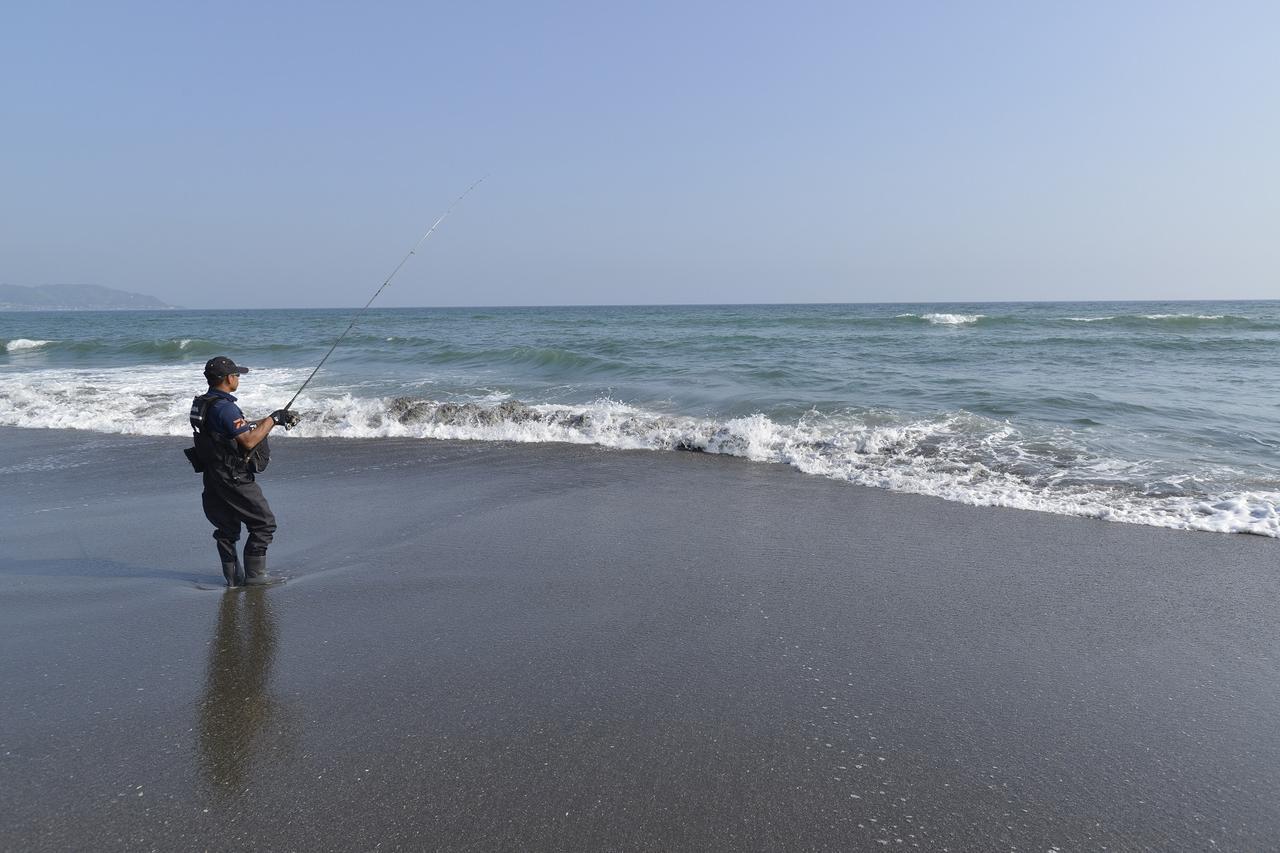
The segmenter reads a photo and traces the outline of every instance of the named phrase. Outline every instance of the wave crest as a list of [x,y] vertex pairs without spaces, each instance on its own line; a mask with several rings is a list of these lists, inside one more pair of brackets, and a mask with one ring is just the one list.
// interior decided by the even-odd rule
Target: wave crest
[[15,339],[6,342],[4,346],[6,352],[10,353],[41,348],[51,344],[56,343],[56,341],[32,339]]
[[939,313],[913,314],[909,313],[896,315],[900,319],[912,319],[932,325],[948,325],[953,326],[975,324],[987,316],[978,314]]
[[1151,314],[1129,314],[1094,316],[1071,316],[1060,318],[1065,322],[1090,323],[1098,323],[1139,328],[1154,328],[1167,329],[1207,327],[1212,328],[1216,326],[1225,327],[1270,330],[1274,328],[1273,324],[1244,317],[1226,314],[1174,313],[1153,313]]
[[1141,489],[1132,483],[1144,474],[1139,464],[1096,458],[1064,432],[1050,438],[1024,435],[1012,425],[963,411],[914,420],[889,411],[829,415],[813,412],[793,424],[777,422],[762,414],[724,420],[655,413],[610,400],[574,407],[505,400],[497,404],[459,403],[400,397],[381,402],[346,398],[331,401],[294,431],[298,435],[364,437],[393,436],[530,443],[563,442],[616,448],[704,452],[792,466],[803,472],[872,487],[933,496],[974,505],[1008,507],[1182,529],[1280,536],[1280,492],[1258,491],[1208,496],[1189,492],[1168,478],[1153,478]]

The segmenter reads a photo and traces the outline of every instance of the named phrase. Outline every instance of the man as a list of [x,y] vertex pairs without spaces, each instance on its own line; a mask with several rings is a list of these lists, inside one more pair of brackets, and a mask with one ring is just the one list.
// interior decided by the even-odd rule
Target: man
[[[232,394],[238,389],[240,376],[250,371],[228,358],[220,356],[209,360],[203,369],[209,391],[193,400],[190,418],[194,433],[193,461],[203,474],[202,502],[205,515],[215,527],[214,536],[228,587],[269,585],[282,582],[283,578],[267,575],[266,554],[276,528],[276,521],[261,489],[255,481],[255,474],[264,469],[269,458],[266,440],[274,426],[283,425],[287,430],[299,422],[297,413],[282,409],[256,423],[248,422]],[[242,524],[248,529],[243,567],[238,559],[236,546]]]

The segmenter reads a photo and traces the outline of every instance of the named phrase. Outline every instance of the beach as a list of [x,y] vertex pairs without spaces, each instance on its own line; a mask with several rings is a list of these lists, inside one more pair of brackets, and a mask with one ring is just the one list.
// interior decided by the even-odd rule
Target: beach
[[[1280,852],[1280,241],[1280,123],[1273,114],[1280,4],[949,4],[423,4],[121,7],[32,3],[5,17],[7,214],[0,229],[0,853],[606,851]],[[258,490],[218,486],[268,462]],[[226,537],[236,517],[255,521],[233,554]]]
[[265,849],[690,850],[773,849],[1262,850],[1280,845],[1280,575],[1274,538],[1180,531],[960,503],[867,488],[723,455],[608,449],[591,445],[331,438],[279,441],[262,483],[281,523],[270,565],[292,579],[279,589],[221,592],[216,553],[179,437],[2,428],[0,507],[0,680],[0,849],[15,850]]

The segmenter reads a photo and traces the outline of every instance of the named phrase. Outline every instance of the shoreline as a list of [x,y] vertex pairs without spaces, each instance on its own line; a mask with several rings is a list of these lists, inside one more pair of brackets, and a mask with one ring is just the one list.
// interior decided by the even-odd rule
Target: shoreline
[[[1191,310],[1173,303],[1149,301],[1114,310],[1105,303],[968,304],[938,311],[909,303],[857,306],[708,307],[704,309],[587,308],[577,317],[553,308],[394,312],[377,315],[344,345],[344,355],[294,401],[305,419],[290,435],[590,443],[619,448],[694,449],[791,466],[815,476],[973,504],[1028,509],[1181,529],[1251,533],[1280,539],[1280,427],[1273,406],[1232,389],[1267,386],[1269,357],[1280,341],[1280,302]],[[296,397],[340,327],[307,312],[229,310],[208,315],[106,322],[107,315],[0,325],[0,422],[15,426],[184,434],[188,399],[201,388],[199,367],[206,358],[230,351],[256,367],[242,397],[246,411],[262,413]]]
[[854,485],[726,456],[547,445],[383,439],[308,439],[279,442],[261,483],[281,523],[270,561],[293,580],[281,589],[225,594],[194,589],[219,575],[183,438],[0,428],[6,487],[0,495],[0,635],[4,644],[0,780],[7,811],[0,847],[31,850],[167,848],[392,849],[855,849],[883,842],[934,849],[1036,848],[1262,849],[1280,838],[1280,709],[1280,575],[1275,542],[1260,536],[1221,536],[965,504]]
[[[972,507],[1020,510],[1057,516],[1179,531],[1247,535],[1280,540],[1274,509],[1248,505],[1255,496],[1251,493],[1213,497],[1177,496],[1145,504],[1123,501],[1114,506],[1095,494],[1039,492],[1022,483],[987,486],[960,481],[950,486],[925,479],[891,483],[893,471],[868,468],[871,473],[855,468],[842,473],[829,467],[830,460],[773,455],[761,456],[750,448],[751,436],[725,435],[723,425],[712,434],[687,435],[672,446],[636,446],[615,436],[594,436],[577,432],[576,422],[592,413],[573,414],[571,409],[558,411],[551,404],[525,404],[511,400],[516,416],[500,423],[476,424],[466,420],[480,410],[467,408],[473,404],[450,404],[396,397],[391,408],[377,414],[385,421],[357,435],[305,435],[279,436],[276,442],[336,442],[335,448],[350,442],[372,442],[376,446],[394,447],[399,442],[486,444],[510,448],[587,447],[610,452],[689,453],[726,457],[755,465],[779,466],[809,477],[825,479],[841,485],[940,500]],[[43,427],[0,425],[0,430],[45,430],[142,439],[187,439],[186,425],[178,427],[179,413],[172,413],[176,432],[165,435],[109,432]],[[538,422],[536,434],[511,439],[503,433],[527,417]],[[452,409],[446,419],[423,432],[423,411]],[[408,416],[416,434],[395,419]],[[386,418],[391,418],[391,434],[377,434],[376,430],[389,428]],[[726,422],[751,421],[749,417]]]

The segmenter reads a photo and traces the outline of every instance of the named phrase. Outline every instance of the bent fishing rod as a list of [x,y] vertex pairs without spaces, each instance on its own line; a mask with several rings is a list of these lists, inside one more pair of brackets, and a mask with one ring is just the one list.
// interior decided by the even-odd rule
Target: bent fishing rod
[[293,404],[341,342],[354,327],[360,318],[368,309],[372,303],[389,284],[400,270],[460,202],[474,189],[488,177],[486,175],[473,183],[459,196],[449,206],[435,221],[391,272],[362,308],[355,315],[348,326],[334,342],[327,352],[283,409],[290,410]]

